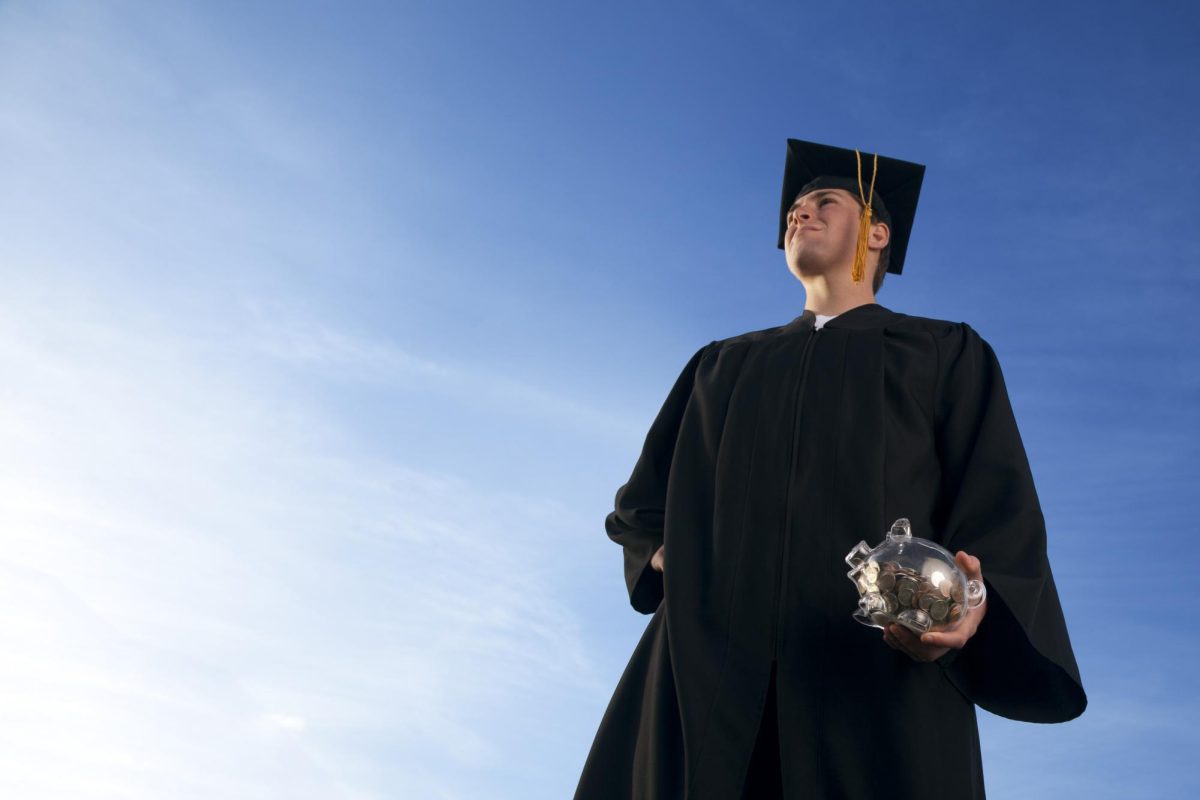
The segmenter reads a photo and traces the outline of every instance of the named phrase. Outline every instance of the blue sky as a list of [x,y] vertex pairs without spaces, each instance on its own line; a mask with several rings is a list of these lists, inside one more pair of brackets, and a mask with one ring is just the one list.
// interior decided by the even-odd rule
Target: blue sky
[[628,607],[619,554],[601,524],[673,379],[701,343],[792,320],[805,300],[775,244],[781,170],[788,136],[873,151],[929,165],[903,276],[889,276],[878,299],[891,309],[971,323],[1000,356],[1050,529],[1050,555],[1091,706],[1080,720],[1047,727],[979,715],[989,797],[1163,798],[1196,795],[1198,628],[1187,603],[1198,453],[1200,238],[1196,232],[1200,92],[1192,79],[1200,15],[1187,3],[277,3],[11,2],[0,4],[0,609],[0,794],[34,798],[568,798],[612,690],[647,620]]

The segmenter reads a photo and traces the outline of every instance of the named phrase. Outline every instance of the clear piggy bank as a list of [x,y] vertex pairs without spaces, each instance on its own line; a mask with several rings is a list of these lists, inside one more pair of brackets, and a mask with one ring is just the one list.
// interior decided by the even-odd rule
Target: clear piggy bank
[[860,597],[854,619],[868,626],[883,628],[894,621],[919,634],[931,631],[947,631],[956,628],[968,610],[983,604],[987,591],[982,581],[968,580],[956,564],[953,554],[932,541],[912,536],[909,520],[902,517],[894,522],[884,541],[872,549],[864,541],[855,546],[844,559],[852,567],[847,574],[858,590]]

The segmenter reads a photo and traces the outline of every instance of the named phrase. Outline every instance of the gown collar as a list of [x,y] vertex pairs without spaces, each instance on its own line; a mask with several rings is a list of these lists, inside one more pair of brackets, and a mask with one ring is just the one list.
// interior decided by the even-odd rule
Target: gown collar
[[[880,327],[896,316],[895,312],[877,303],[868,303],[849,309],[824,322],[823,328],[848,329],[860,330]],[[786,327],[792,330],[812,330],[815,326],[816,316],[813,311],[806,309],[802,314],[791,321]]]

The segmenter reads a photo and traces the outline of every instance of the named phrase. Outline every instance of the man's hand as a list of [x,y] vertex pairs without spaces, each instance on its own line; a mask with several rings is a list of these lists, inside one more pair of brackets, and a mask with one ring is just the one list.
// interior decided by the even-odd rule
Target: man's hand
[[664,569],[665,553],[665,545],[659,548],[652,557],[650,564],[652,568],[661,573]]
[[[888,625],[883,634],[885,642],[894,649],[904,652],[916,661],[931,662],[941,657],[952,649],[961,649],[977,630],[986,613],[987,603],[986,598],[984,603],[974,609],[970,609],[958,627],[951,632],[929,632],[919,636],[905,626],[895,623]],[[966,575],[969,580],[983,580],[979,559],[969,555],[963,550],[956,554],[957,565]]]

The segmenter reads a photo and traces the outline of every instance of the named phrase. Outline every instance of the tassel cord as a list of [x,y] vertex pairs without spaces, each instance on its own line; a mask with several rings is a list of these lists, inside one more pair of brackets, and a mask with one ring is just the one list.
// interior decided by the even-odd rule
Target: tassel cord
[[852,270],[852,280],[856,283],[860,283],[864,278],[868,250],[867,243],[869,231],[873,216],[871,200],[874,194],[874,188],[877,171],[878,153],[874,155],[873,167],[869,190],[864,196],[862,182],[862,174],[861,155],[856,148],[857,176],[860,199],[863,205],[863,209],[860,215],[858,234]]

